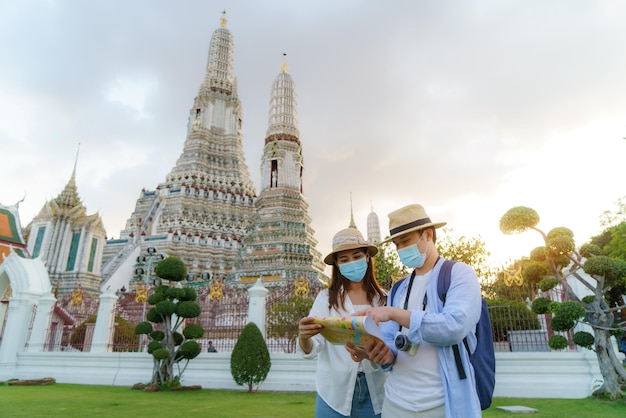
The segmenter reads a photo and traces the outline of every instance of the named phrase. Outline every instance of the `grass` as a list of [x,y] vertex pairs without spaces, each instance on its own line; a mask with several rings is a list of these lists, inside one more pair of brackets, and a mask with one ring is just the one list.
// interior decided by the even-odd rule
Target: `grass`
[[[219,418],[246,417],[262,418],[267,417],[313,417],[315,393],[258,392],[250,394],[245,391],[203,390],[180,392],[164,392],[148,393],[124,387],[55,384],[47,386],[14,386],[0,385],[0,416],[4,418],[74,417],[103,418],[129,417],[136,418],[161,416],[170,417],[189,417],[193,416]],[[551,417],[620,418],[626,415],[626,401],[610,402],[592,398],[580,399],[529,399],[495,398],[491,408],[483,413],[483,417],[503,417],[512,415],[495,407],[505,405],[519,405],[538,409],[539,413],[530,416],[536,417]]]

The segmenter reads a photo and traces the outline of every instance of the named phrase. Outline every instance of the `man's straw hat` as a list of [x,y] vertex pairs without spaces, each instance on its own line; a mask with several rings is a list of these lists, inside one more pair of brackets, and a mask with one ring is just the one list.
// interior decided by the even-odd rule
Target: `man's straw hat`
[[389,220],[390,237],[383,241],[383,243],[390,242],[395,238],[406,233],[423,229],[433,226],[437,228],[444,226],[447,222],[442,222],[436,223],[432,222],[422,205],[416,204],[410,204],[388,214]]

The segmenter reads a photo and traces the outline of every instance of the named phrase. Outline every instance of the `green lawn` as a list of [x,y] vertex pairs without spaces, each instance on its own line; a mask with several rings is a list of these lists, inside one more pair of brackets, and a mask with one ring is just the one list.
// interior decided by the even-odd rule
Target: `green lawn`
[[[147,393],[123,387],[56,384],[47,386],[35,386],[25,387],[0,385],[0,418],[25,417],[31,418],[46,417],[57,417],[70,418],[74,417],[103,418],[128,417],[134,418],[162,416],[167,417],[209,417],[213,418],[250,417],[313,417],[315,394],[307,393],[261,392],[250,394],[245,391],[203,390],[183,392],[167,392]],[[496,398],[492,407],[484,413],[484,417],[501,417],[513,415],[494,407],[502,405],[520,405],[538,409],[539,413],[530,416],[547,417],[571,417],[600,418],[624,417],[626,413],[626,402],[622,401],[614,403],[590,398],[586,399],[522,399]]]

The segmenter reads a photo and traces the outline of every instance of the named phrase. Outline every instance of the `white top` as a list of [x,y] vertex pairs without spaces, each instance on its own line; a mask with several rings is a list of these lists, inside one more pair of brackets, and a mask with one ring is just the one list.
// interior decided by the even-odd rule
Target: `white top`
[[[387,373],[375,367],[371,362],[366,360],[359,363],[354,362],[343,345],[335,345],[329,343],[319,334],[311,338],[313,348],[309,354],[303,354],[304,358],[309,359],[317,358],[316,379],[316,389],[319,396],[333,409],[343,415],[350,415],[351,411],[353,394],[358,372],[364,371],[374,411],[377,415],[381,413],[384,396],[384,384]],[[347,316],[361,310],[364,306],[355,307],[347,295],[345,301],[345,310],[329,309],[328,296],[328,289],[324,289],[317,296],[311,309],[309,316],[325,317],[334,316]],[[373,306],[380,306],[384,304],[376,299]]]
[[[425,340],[420,342],[417,353],[413,356],[404,351],[398,351],[394,366],[394,372],[390,376],[385,385],[386,396],[394,403],[406,409],[413,410],[417,407],[417,411],[421,411],[435,408],[444,404],[443,386],[436,347]],[[424,275],[416,275],[413,284],[409,297],[408,310],[424,310],[424,298],[426,290],[426,284],[430,275],[430,271]],[[406,295],[406,288],[402,293],[395,296],[403,308]],[[408,329],[402,328],[402,334],[408,334]],[[407,399],[412,400],[407,403]]]

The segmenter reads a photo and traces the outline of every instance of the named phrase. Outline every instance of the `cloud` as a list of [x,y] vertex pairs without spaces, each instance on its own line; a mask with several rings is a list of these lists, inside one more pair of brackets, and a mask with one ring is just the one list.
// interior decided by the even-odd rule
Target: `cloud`
[[3,185],[0,202],[7,204],[28,196],[21,205],[22,221],[27,223],[47,199],[58,194],[69,179],[80,142],[77,177],[80,196],[90,212],[101,211],[109,236],[117,236],[131,213],[141,188],[154,189],[174,166],[184,144],[188,114],[204,76],[211,33],[217,28],[224,6],[235,45],[234,68],[243,110],[244,151],[251,178],[259,188],[259,168],[267,125],[271,85],[286,53],[290,72],[297,86],[300,130],[305,167],[304,191],[321,253],[328,253],[333,234],[349,223],[351,192],[355,219],[364,233],[371,205],[379,215],[384,236],[388,212],[404,204],[420,202],[461,234],[481,234],[494,251],[519,255],[515,237],[503,237],[498,228],[499,217],[511,206],[524,205],[537,208],[546,227],[568,224],[581,240],[598,230],[597,217],[623,194],[621,160],[625,154],[623,111],[626,107],[626,58],[621,50],[626,41],[626,5],[616,2],[453,2],[397,1],[390,4],[375,1],[259,2],[230,1],[225,6],[204,1],[65,2],[33,0],[0,4],[0,141]]

